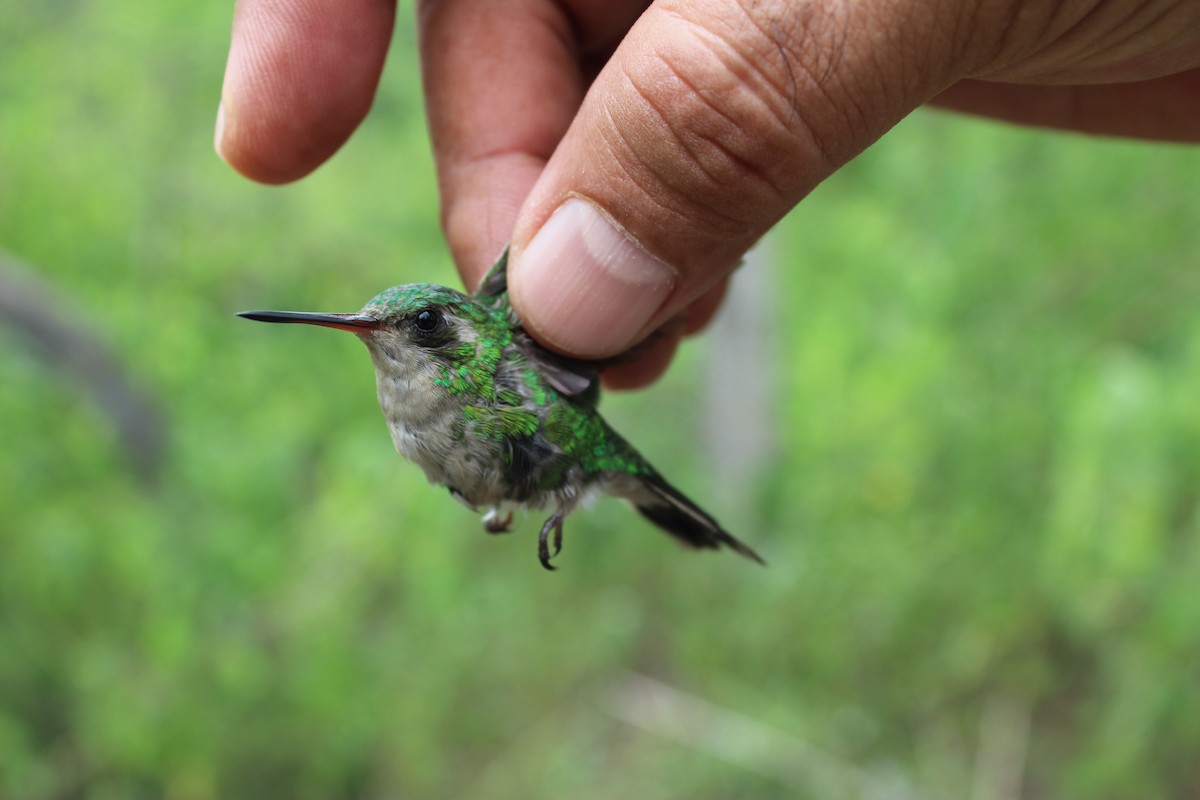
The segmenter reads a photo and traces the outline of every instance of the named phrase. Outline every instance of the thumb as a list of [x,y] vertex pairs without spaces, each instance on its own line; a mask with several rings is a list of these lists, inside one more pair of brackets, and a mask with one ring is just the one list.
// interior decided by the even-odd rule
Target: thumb
[[654,3],[631,29],[591,87],[579,111],[524,204],[514,229],[509,291],[525,325],[548,346],[583,357],[608,357],[630,347],[716,285],[753,243],[821,181],[907,114],[955,80],[963,47],[954,41],[956,16],[933,7],[953,0],[904,3],[893,0],[766,0],[756,3],[707,1]]

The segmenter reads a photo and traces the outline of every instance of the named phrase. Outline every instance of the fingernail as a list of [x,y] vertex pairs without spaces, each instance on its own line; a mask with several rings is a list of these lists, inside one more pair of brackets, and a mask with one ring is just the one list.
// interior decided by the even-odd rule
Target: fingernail
[[630,347],[673,290],[678,276],[670,266],[647,252],[594,203],[580,198],[571,198],[556,210],[525,248],[512,274],[528,325],[555,346],[583,356],[597,357],[616,354]]
[[225,115],[223,101],[218,105],[214,136],[214,148],[216,152],[222,159],[227,161],[222,150],[225,125]]

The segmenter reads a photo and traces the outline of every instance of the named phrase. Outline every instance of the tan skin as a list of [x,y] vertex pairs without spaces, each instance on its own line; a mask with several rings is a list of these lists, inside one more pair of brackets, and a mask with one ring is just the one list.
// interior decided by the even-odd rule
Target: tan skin
[[[1023,124],[1164,141],[1200,142],[1200,2],[1185,0],[704,0],[648,4],[613,0],[430,0],[418,4],[423,73],[441,194],[443,227],[465,283],[474,286],[505,242],[513,241],[510,282],[514,304],[535,336],[554,349],[586,357],[612,356],[680,317],[633,361],[605,374],[612,387],[645,386],[665,371],[680,337],[703,327],[719,305],[727,276],[745,250],[817,184],[926,102]],[[303,177],[336,151],[368,112],[384,61],[395,11],[393,0],[238,0],[223,94],[217,149],[236,170],[257,181],[279,184]],[[605,211],[629,236],[673,271],[647,319],[583,320],[582,315],[605,312],[546,300],[550,288],[523,272],[522,254],[537,232],[568,197],[583,197]]]

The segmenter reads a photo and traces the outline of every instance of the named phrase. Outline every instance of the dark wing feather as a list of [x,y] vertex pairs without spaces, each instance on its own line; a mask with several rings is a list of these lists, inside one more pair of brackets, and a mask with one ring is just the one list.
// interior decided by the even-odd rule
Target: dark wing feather
[[538,433],[530,436],[516,436],[507,438],[508,457],[505,476],[513,492],[512,498],[520,502],[529,501],[542,492],[561,488],[564,481],[569,461],[562,452]]
[[574,359],[554,353],[541,346],[522,330],[518,334],[516,341],[531,367],[559,393],[594,407],[599,399],[598,365],[593,362]]
[[506,245],[503,251],[485,276],[475,294],[475,298],[489,305],[508,305],[507,290],[507,278],[506,271],[510,247]]

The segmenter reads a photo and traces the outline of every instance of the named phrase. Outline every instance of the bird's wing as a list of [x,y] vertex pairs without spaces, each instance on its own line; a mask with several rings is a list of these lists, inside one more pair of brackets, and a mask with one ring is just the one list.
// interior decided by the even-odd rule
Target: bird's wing
[[507,314],[518,330],[517,342],[530,365],[557,391],[564,395],[583,400],[590,405],[595,405],[598,386],[598,374],[602,364],[575,359],[551,352],[540,345],[525,333],[509,303],[507,288],[507,267],[509,250],[507,246],[487,273],[475,294],[475,299],[499,313]]
[[474,296],[478,300],[489,306],[507,308],[508,304],[507,287],[507,276],[506,272],[510,247],[506,245],[503,251],[484,277]]

